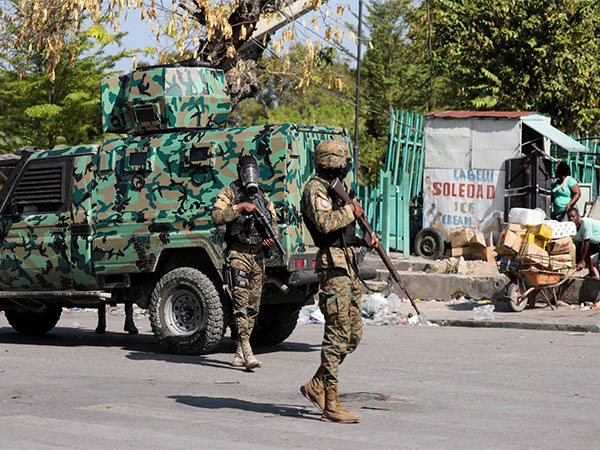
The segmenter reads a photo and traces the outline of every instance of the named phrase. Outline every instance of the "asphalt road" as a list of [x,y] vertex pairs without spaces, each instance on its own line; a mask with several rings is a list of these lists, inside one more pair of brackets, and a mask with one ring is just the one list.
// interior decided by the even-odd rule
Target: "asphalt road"
[[159,448],[163,449],[204,448],[214,449],[261,448],[387,449],[392,448],[557,448],[582,449],[597,448],[600,428],[600,384],[598,380],[600,353],[600,334],[498,329],[394,326],[366,327],[363,342],[342,366],[340,388],[344,405],[363,414],[362,423],[347,425],[320,422],[317,410],[298,393],[300,385],[308,380],[318,365],[322,325],[300,325],[287,343],[257,351],[265,366],[251,374],[230,366],[235,344],[227,338],[217,353],[196,357],[162,354],[150,333],[147,318],[135,320],[142,333],[133,337],[122,332],[123,317],[107,316],[107,335],[94,335],[95,314],[88,312],[67,312],[53,331],[42,338],[27,338],[14,333],[0,313],[0,448],[12,449],[81,448],[92,449]]

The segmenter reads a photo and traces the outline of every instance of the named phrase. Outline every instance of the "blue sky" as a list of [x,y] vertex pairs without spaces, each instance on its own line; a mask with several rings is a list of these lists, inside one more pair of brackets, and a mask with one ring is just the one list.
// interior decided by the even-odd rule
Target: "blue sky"
[[[122,16],[122,24],[121,31],[129,32],[123,41],[123,45],[129,49],[160,46],[150,29],[148,22],[141,22],[139,11],[129,11],[126,17]],[[319,41],[324,42],[317,35],[324,36],[325,28],[321,19],[321,12],[309,13],[296,21],[295,28],[296,41],[305,42],[307,36],[314,42]],[[331,0],[321,8],[324,12],[327,8],[335,12],[337,5],[343,5],[345,10],[342,19],[336,17],[338,26],[343,26],[347,23],[353,24],[357,28],[357,19],[359,0]],[[345,27],[343,44],[352,54],[356,54],[356,42],[350,40],[350,31]],[[117,63],[116,70],[120,72],[128,72],[132,70],[132,58],[126,58]],[[138,54],[137,59],[153,63],[157,62],[156,57]],[[313,16],[317,19],[318,27],[318,34],[310,21]],[[108,51],[117,52],[117,47],[109,47]],[[367,14],[366,6],[363,6],[363,17]],[[275,39],[280,38],[280,33],[276,33]],[[306,29],[302,24],[304,18]],[[363,54],[365,49],[363,46]]]

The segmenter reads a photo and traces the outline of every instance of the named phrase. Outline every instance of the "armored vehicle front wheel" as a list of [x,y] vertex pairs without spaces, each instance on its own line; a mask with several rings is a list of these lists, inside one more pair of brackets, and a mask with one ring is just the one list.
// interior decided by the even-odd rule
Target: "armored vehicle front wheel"
[[8,310],[5,313],[6,318],[10,325],[18,332],[25,334],[43,334],[53,329],[61,316],[62,308],[54,306],[56,307],[47,307],[45,311],[41,312]]
[[211,351],[220,343],[224,333],[224,315],[223,306],[212,281],[205,275],[197,269],[186,267],[175,269],[167,273],[159,280],[151,294],[150,305],[150,319],[152,330],[159,344],[168,352],[178,354],[199,354]]
[[274,314],[264,315],[259,314],[257,323],[252,333],[251,338],[252,343],[256,345],[273,345],[281,343],[291,335],[295,328],[298,320],[299,310],[279,316]]

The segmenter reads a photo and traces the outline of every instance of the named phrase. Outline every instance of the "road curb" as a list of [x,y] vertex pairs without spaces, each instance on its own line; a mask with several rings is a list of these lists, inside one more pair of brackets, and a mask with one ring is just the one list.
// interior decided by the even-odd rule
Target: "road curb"
[[591,326],[587,325],[565,324],[534,323],[530,322],[518,322],[496,321],[482,321],[451,319],[429,319],[429,321],[440,326],[457,327],[490,328],[504,328],[523,329],[534,330],[557,331],[584,332],[589,332]]

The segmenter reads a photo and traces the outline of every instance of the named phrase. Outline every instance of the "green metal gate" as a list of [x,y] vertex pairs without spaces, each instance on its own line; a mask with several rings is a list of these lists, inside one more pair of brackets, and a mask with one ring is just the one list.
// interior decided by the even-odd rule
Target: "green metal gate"
[[600,179],[598,175],[600,170],[600,159],[598,158],[600,149],[599,141],[599,137],[591,137],[579,138],[571,136],[590,149],[590,152],[581,153],[564,151],[555,145],[551,146],[551,156],[560,161],[566,162],[571,169],[574,178],[581,183],[589,183],[592,185],[594,194],[600,192],[599,187]]
[[410,221],[418,220],[422,199],[422,183],[424,155],[424,115],[401,110],[391,110],[388,134],[388,146],[386,154],[385,169],[380,172],[379,185],[373,186],[359,186],[359,199],[364,206],[367,217],[375,231],[380,235],[383,248],[387,251],[392,250],[401,252],[407,256],[410,251]]

